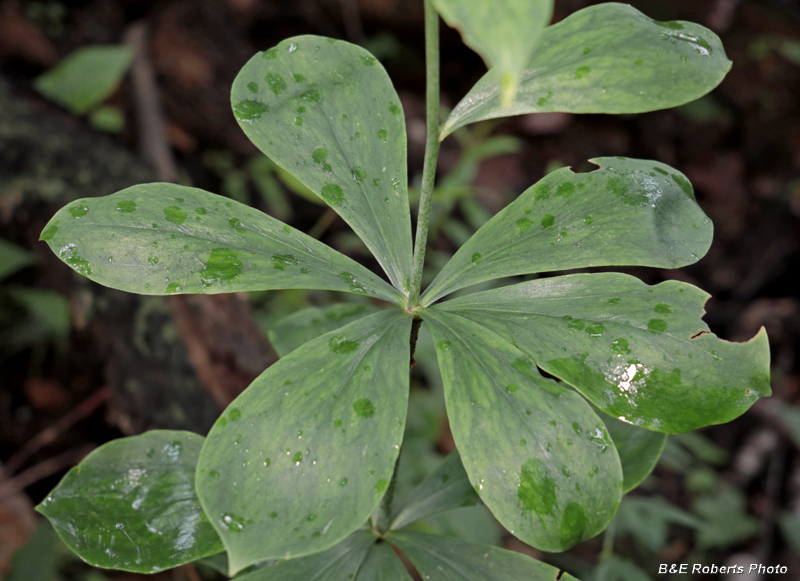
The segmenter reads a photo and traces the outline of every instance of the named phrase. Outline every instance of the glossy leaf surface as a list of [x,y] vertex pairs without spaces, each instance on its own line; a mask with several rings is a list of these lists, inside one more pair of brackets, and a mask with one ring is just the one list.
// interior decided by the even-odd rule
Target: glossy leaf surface
[[455,450],[421,483],[394,509],[390,529],[399,529],[416,520],[440,512],[465,506],[474,506],[479,499],[462,465],[460,455]]
[[619,454],[623,472],[623,494],[627,493],[638,486],[654,469],[660,457],[667,439],[667,435],[638,427],[622,421],[606,414],[599,414],[605,425],[616,447]]
[[384,542],[373,544],[359,571],[355,581],[412,581],[412,577],[410,576],[401,560],[394,552],[389,543]]
[[262,560],[304,556],[331,547],[363,524],[376,507],[390,481],[404,430],[409,386],[409,342],[412,317],[397,311],[384,311],[359,320],[303,345],[267,369],[233,402],[211,430],[198,465],[198,495],[210,519],[226,545],[232,574]]
[[683,174],[660,162],[623,158],[600,158],[591,160],[602,168],[592,172],[575,174],[568,167],[552,172],[526,191],[482,227],[458,251],[442,270],[423,295],[423,304],[428,304],[457,289],[488,280],[515,275],[593,266],[634,265],[675,268],[696,262],[707,252],[712,240],[713,227],[696,202],[691,185]]
[[523,580],[544,581],[578,581],[576,578],[552,566],[533,559],[520,553],[511,551],[488,545],[475,544],[468,541],[446,536],[403,531],[392,533],[388,540],[399,547],[409,558],[426,581],[519,581]]
[[534,51],[544,29],[549,24],[553,8],[553,0],[433,0],[434,6],[447,23],[461,32],[464,42],[482,56],[501,91],[501,103],[511,105],[517,92],[521,73]]
[[407,190],[406,137],[404,117],[400,101],[384,68],[369,52],[353,44],[317,36],[299,36],[288,39],[250,59],[237,76],[232,89],[233,111],[242,129],[259,149],[301,181],[345,219],[370,249],[398,289],[407,286],[411,271],[411,232]]
[[440,309],[466,317],[492,330],[506,340],[513,342],[541,368],[573,386],[606,413],[636,425],[668,433],[678,433],[708,425],[730,421],[745,412],[758,398],[770,395],[768,341],[763,329],[747,343],[732,343],[716,338],[701,319],[708,293],[685,283],[670,280],[651,287],[628,274],[605,273],[601,274],[578,274],[538,280],[474,294],[441,304]]
[[153,573],[220,552],[223,548],[219,538],[206,518],[195,494],[194,473],[203,438],[190,432],[156,430],[141,435],[111,441],[93,452],[69,472],[37,509],[49,519],[65,544],[87,562],[94,566],[143,573]]
[[541,550],[561,551],[602,531],[611,520],[620,500],[623,477],[618,455],[602,421],[580,395],[539,374],[532,360],[504,339],[484,327],[460,316],[430,308],[422,314],[433,335],[443,380],[449,421],[465,469],[478,494],[497,519],[515,536]]
[[533,56],[525,65],[516,99],[508,108],[501,107],[501,88],[491,72],[482,78],[452,111],[441,131],[442,138],[461,126],[481,120],[538,112],[603,113],[617,114],[645,112],[677,106],[699,98],[718,86],[731,67],[718,36],[702,26],[688,22],[657,22],[630,6],[616,3],[607,3],[586,8],[545,29]]
[[42,232],[41,237],[61,259],[77,272],[105,286],[142,294],[213,293],[295,288],[315,288],[358,293],[398,303],[403,299],[390,285],[348,257],[255,209],[199,189],[164,183],[154,183],[134,186],[105,197],[77,200],[59,210]]
[[308,556],[279,562],[236,577],[236,581],[352,581],[376,541],[375,535],[365,530],[359,530],[328,550]]
[[55,67],[35,79],[34,86],[39,93],[75,114],[84,114],[111,94],[126,73],[134,55],[130,47],[122,45],[85,46],[70,54]]
[[339,303],[324,307],[311,307],[300,310],[282,319],[268,331],[268,337],[279,356],[283,357],[305,343],[322,335],[380,310],[377,306],[369,304],[355,304]]

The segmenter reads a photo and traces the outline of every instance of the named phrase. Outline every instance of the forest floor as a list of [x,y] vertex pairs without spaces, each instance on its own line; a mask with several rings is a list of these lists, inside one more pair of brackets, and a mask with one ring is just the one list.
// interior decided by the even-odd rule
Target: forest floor
[[[37,240],[42,228],[59,206],[73,197],[103,195],[144,180],[175,179],[252,204],[364,262],[363,251],[342,220],[300,197],[266,168],[230,113],[229,90],[236,73],[255,51],[267,49],[286,37],[309,32],[362,43],[381,60],[397,88],[407,118],[410,184],[419,184],[425,138],[422,3],[414,0],[167,0],[79,0],[71,2],[6,0],[0,4],[0,77],[34,136],[2,131],[4,113],[0,110],[0,237],[33,253],[34,263],[0,282],[0,366],[0,577],[8,570],[13,552],[25,545],[37,524],[32,508],[82,456],[110,439],[156,427],[173,427],[205,433],[221,408],[276,358],[264,334],[279,316],[300,307],[330,301],[330,294],[286,292],[151,301],[106,291],[76,277]],[[779,563],[790,567],[789,579],[800,577],[800,292],[800,6],[789,0],[635,0],[630,3],[657,20],[690,20],[707,26],[719,34],[734,67],[717,90],[700,100],[676,109],[629,116],[538,114],[477,126],[443,142],[439,175],[466,168],[463,190],[431,240],[432,255],[444,259],[457,249],[459,232],[472,233],[482,214],[495,212],[548,172],[566,165],[583,170],[592,157],[619,156],[660,160],[687,174],[699,203],[715,225],[715,237],[710,252],[696,264],[679,270],[623,268],[651,285],[671,278],[691,283],[712,294],[704,321],[722,338],[744,342],[765,326],[771,342],[773,398],[761,400],[738,420],[669,440],[664,457],[617,523],[614,554],[656,579],[658,563]],[[166,143],[142,121],[142,108],[153,107],[128,75],[106,102],[123,116],[117,132],[107,135],[36,94],[33,80],[75,49],[87,45],[128,43],[137,29],[146,31],[146,59],[158,83],[148,91],[163,107]],[[455,31],[442,27],[442,100],[451,108],[486,71],[481,59],[464,46]],[[499,532],[493,540],[590,578],[602,547],[602,536],[561,555],[544,555]],[[60,578],[129,580],[138,576],[93,570],[60,556]],[[453,447],[445,419],[439,412],[430,448],[444,453]],[[194,581],[207,573],[190,567],[148,578]],[[596,1],[557,0],[555,21]],[[35,294],[50,290],[67,300],[67,313]],[[84,169],[86,159],[121,171]],[[607,580],[645,578],[622,575],[622,564]],[[39,141],[48,155],[29,150]],[[67,141],[44,145],[57,134]],[[691,578],[724,579],[710,574]]]

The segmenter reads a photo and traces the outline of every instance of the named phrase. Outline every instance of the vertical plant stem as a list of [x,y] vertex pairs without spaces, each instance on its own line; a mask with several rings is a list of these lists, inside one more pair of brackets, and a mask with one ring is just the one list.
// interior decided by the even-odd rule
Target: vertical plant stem
[[412,308],[418,305],[428,232],[432,196],[439,151],[439,80],[440,76],[439,65],[439,23],[438,16],[430,0],[424,0],[425,27],[426,75],[427,132],[425,153],[413,261],[413,272],[408,307]]
[[605,581],[608,571],[607,566],[603,566],[604,561],[613,555],[613,550],[616,526],[616,519],[614,519],[605,530],[601,552],[599,556],[600,565],[597,570],[596,581]]

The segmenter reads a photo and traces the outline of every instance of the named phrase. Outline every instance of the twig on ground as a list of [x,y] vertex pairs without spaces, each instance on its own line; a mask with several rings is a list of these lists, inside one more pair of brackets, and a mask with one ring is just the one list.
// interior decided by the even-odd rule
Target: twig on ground
[[165,124],[154,70],[147,51],[147,25],[140,21],[130,25],[125,35],[125,41],[134,51],[135,55],[131,69],[131,80],[137,115],[138,125],[140,156],[155,168],[160,180],[168,182],[175,182],[177,178],[177,170],[167,138]]
[[97,446],[90,444],[77,448],[71,449],[57,456],[48,459],[26,470],[0,485],[0,503],[8,497],[21,491],[33,484],[79,462],[90,452]]
[[87,398],[77,406],[65,414],[55,422],[40,432],[30,440],[19,450],[11,456],[6,464],[6,469],[9,474],[15,474],[30,456],[42,448],[55,441],[74,425],[90,415],[109,398],[112,392],[111,388],[107,386],[100,389]]

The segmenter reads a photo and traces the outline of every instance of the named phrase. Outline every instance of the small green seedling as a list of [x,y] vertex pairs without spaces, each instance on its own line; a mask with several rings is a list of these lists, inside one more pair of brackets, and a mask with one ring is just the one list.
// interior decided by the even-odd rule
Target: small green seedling
[[[73,469],[39,507],[73,550],[94,565],[140,572],[157,571],[226,551],[229,573],[247,581],[410,579],[391,546],[403,552],[427,580],[573,579],[524,555],[403,528],[421,517],[481,500],[513,535],[542,551],[562,551],[605,530],[625,493],[637,485],[655,465],[666,435],[733,420],[770,391],[768,342],[763,330],[747,344],[728,343],[711,334],[702,320],[707,293],[675,280],[651,286],[625,274],[576,274],[533,280],[440,301],[452,292],[492,279],[594,266],[637,265],[672,269],[696,262],[708,251],[713,231],[684,175],[660,162],[625,158],[595,158],[596,170],[577,174],[565,167],[546,176],[476,231],[421,295],[421,281],[439,141],[457,128],[476,121],[530,112],[633,113],[681,105],[713,90],[731,67],[717,36],[689,22],[657,22],[621,3],[591,6],[550,27],[551,0],[425,0],[428,134],[414,251],[407,190],[406,135],[403,108],[382,65],[363,48],[329,38],[299,35],[253,57],[238,74],[232,90],[233,111],[241,127],[262,152],[333,208],[355,231],[383,268],[389,282],[324,244],[255,209],[195,188],[159,183],[136,186],[106,197],[75,200],[56,214],[40,236],[75,271],[107,286],[143,294],[211,293],[300,288],[351,292],[386,303],[338,328],[319,329],[262,374],[221,415],[206,438],[186,433],[156,431],[106,444]],[[403,441],[409,389],[409,365],[423,321],[433,335],[443,381],[450,426],[459,451],[400,504],[393,503],[393,472]],[[491,68],[439,127],[438,13],[484,57]]]

